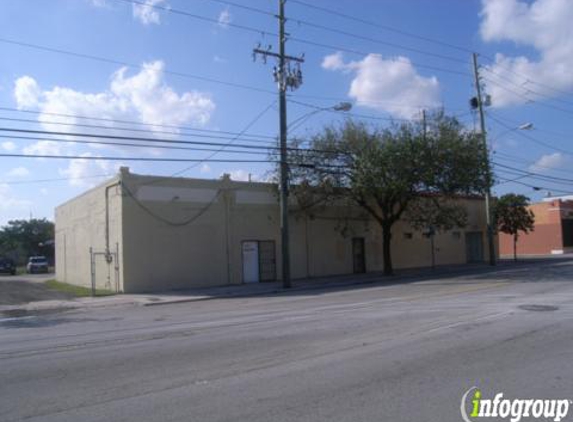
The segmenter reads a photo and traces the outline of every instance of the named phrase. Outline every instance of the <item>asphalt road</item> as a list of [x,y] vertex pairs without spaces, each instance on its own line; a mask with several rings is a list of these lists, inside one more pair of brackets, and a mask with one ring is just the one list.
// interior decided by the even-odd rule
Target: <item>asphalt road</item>
[[485,399],[500,391],[510,398],[573,398],[573,262],[556,260],[485,274],[386,286],[360,286],[332,291],[317,290],[264,297],[221,299],[175,305],[89,310],[0,320],[0,421],[71,421],[247,421],[251,422],[288,421],[460,421],[460,398],[471,386],[479,386]]

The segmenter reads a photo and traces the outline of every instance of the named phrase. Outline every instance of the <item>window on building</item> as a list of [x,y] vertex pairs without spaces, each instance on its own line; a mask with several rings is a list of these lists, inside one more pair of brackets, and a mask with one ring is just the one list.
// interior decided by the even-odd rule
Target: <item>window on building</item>
[[404,238],[408,240],[413,239],[413,233],[409,232],[405,232],[404,234]]

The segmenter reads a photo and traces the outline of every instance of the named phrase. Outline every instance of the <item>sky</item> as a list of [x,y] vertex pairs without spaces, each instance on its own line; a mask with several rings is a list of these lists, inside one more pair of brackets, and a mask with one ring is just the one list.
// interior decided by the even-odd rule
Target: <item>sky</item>
[[[228,172],[234,180],[266,180],[272,166],[263,147],[273,145],[278,132],[278,111],[272,59],[253,58],[253,47],[277,49],[277,0],[0,0],[0,225],[17,218],[53,218],[55,207],[113,176],[120,166],[128,166],[133,173],[215,179]],[[380,127],[406,120],[419,120],[423,110],[443,109],[473,130],[479,128],[478,116],[468,103],[475,94],[472,53],[477,52],[482,88],[492,101],[486,109],[487,135],[496,176],[495,194],[524,193],[534,201],[548,195],[573,193],[573,147],[569,145],[573,128],[573,2],[566,0],[286,0],[287,54],[305,58],[301,68],[304,83],[288,97],[289,137],[309,137],[328,124],[336,124],[349,117]],[[194,162],[133,161],[129,158],[205,160]],[[340,102],[352,102],[351,112],[332,110]],[[62,159],[36,157],[61,155]],[[144,139],[160,140],[152,145]]]

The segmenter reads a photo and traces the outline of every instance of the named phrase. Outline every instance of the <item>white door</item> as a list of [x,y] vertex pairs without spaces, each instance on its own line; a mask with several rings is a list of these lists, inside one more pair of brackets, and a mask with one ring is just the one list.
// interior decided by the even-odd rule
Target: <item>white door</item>
[[258,241],[246,241],[242,243],[243,276],[243,283],[259,283],[259,258]]

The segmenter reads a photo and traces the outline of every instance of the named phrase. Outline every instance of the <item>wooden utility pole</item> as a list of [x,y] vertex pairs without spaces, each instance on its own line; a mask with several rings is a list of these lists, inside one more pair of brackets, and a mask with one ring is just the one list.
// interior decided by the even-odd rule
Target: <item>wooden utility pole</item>
[[[254,57],[261,56],[265,63],[268,56],[273,57],[278,60],[278,66],[274,68],[274,77],[278,87],[279,93],[280,167],[280,226],[281,232],[282,278],[283,288],[291,288],[288,208],[288,184],[289,174],[287,158],[287,111],[286,92],[287,88],[296,89],[302,84],[302,73],[299,65],[305,61],[302,57],[295,57],[286,55],[285,50],[286,37],[285,26],[285,6],[286,0],[279,0],[279,12],[278,16],[279,24],[279,53],[271,52],[271,47],[264,49],[258,47],[253,50]],[[295,64],[296,68],[291,68],[291,63]]]
[[474,73],[476,92],[477,107],[479,112],[480,120],[481,135],[486,156],[485,176],[486,188],[485,202],[488,246],[489,258],[489,264],[493,266],[496,265],[496,261],[491,211],[491,172],[489,156],[489,149],[487,143],[487,139],[485,121],[485,117],[483,107],[483,99],[480,80],[478,63],[477,58],[477,54],[473,52],[473,59]]

